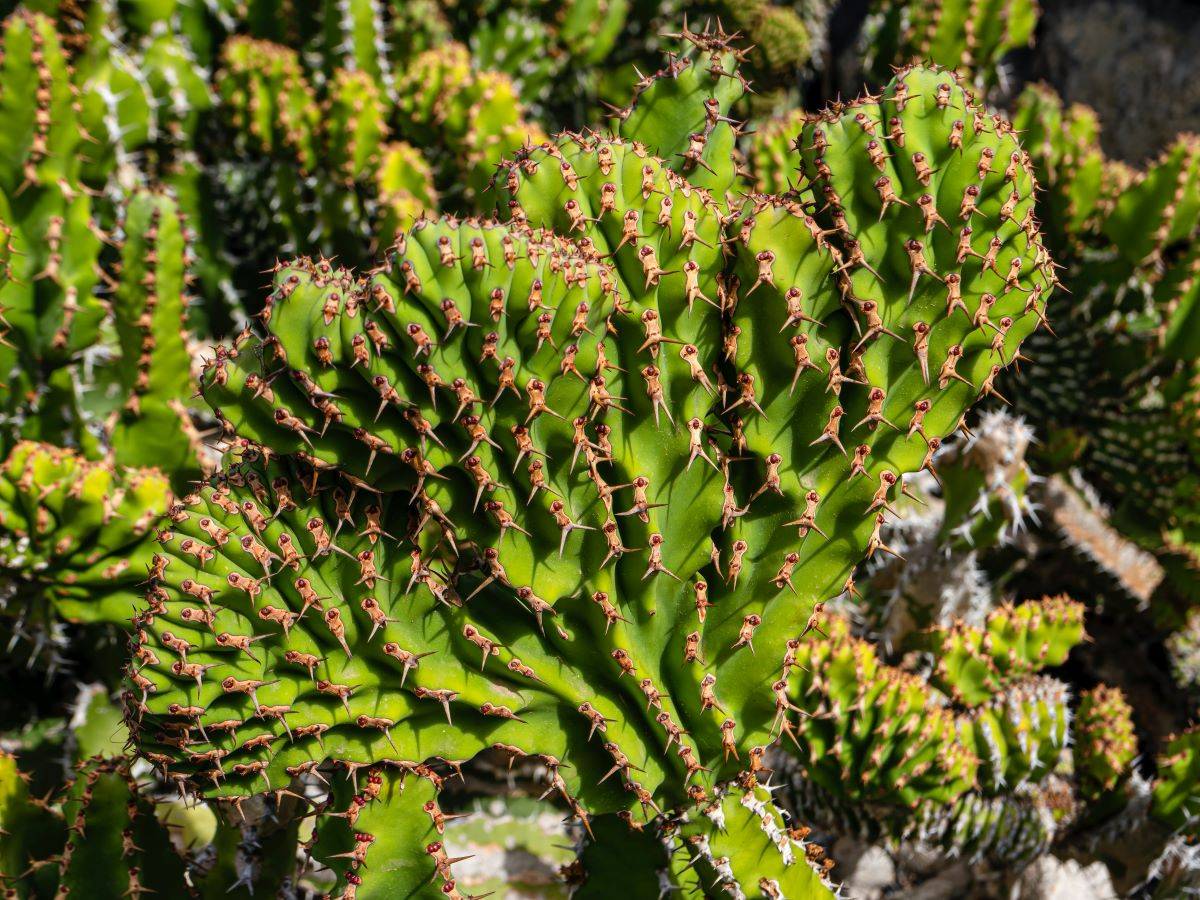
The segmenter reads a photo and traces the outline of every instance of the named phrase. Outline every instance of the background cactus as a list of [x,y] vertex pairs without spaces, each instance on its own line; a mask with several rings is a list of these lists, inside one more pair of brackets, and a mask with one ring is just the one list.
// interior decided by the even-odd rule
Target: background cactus
[[880,0],[873,5],[873,19],[868,24],[866,66],[877,78],[884,77],[890,65],[906,63],[913,59],[952,61],[981,88],[991,87],[1001,76],[1002,70],[999,63],[1006,52],[1031,43],[1040,9],[1036,0],[1006,0],[996,3],[973,0],[944,0],[922,5]]

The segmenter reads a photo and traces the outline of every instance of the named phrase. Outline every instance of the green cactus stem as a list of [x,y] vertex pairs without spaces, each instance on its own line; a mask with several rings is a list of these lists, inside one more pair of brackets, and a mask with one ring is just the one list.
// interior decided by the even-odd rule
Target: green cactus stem
[[931,3],[915,4],[894,0],[875,0],[867,27],[866,69],[881,81],[886,78],[892,65],[906,64],[914,60],[928,61],[960,68],[981,89],[990,88],[1002,80],[1002,57],[1010,51],[1032,43],[1040,11],[1038,0],[935,0]]

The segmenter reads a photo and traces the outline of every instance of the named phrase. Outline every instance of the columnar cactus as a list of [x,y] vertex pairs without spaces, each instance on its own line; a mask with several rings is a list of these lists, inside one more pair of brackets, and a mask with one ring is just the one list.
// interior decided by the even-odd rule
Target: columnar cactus
[[[179,897],[187,893],[183,862],[172,848],[168,831],[156,820],[153,805],[141,795],[126,759],[96,759],[80,764],[76,774],[44,808],[56,812],[62,836],[57,843],[59,848],[50,858],[27,857],[28,869],[15,868],[6,874],[36,891],[40,888],[58,896],[128,897],[150,892]],[[38,845],[25,843],[28,839],[26,818],[13,808],[15,798],[10,803],[4,823],[10,834],[15,830],[23,849],[29,851]],[[34,797],[24,801],[34,807]]]
[[1100,685],[1082,695],[1077,714],[1075,732],[1074,763],[1082,794],[1090,799],[1112,790],[1128,775],[1137,754],[1137,745],[1132,718],[1132,710],[1120,689]]
[[[442,779],[434,759],[461,761],[492,745],[545,762],[554,789],[580,819],[617,811],[636,827],[682,816],[700,824],[735,798],[761,822],[744,831],[759,843],[720,850],[726,836],[706,825],[692,837],[713,847],[713,875],[762,896],[820,894],[820,883],[758,790],[765,746],[798,727],[786,683],[823,603],[851,588],[854,565],[881,548],[880,529],[905,486],[1039,323],[1051,276],[1030,211],[1033,182],[1014,134],[975,106],[948,72],[906,69],[881,94],[809,119],[799,140],[802,191],[736,201],[731,106],[744,89],[726,36],[684,32],[688,50],[640,84],[613,137],[573,133],[524,149],[499,168],[507,220],[424,220],[400,235],[376,270],[361,277],[323,261],[280,265],[259,325],[210,362],[201,387],[225,431],[230,467],[170,510],[139,619],[127,698],[140,749],[168,778],[211,796],[243,796],[335,762],[361,776],[379,765]],[[341,871],[343,897],[393,889],[354,861],[383,836],[364,828]],[[412,849],[413,871],[442,874],[438,858]]]
[[765,193],[785,193],[793,188],[797,180],[794,142],[806,119],[806,112],[796,109],[772,117],[764,122],[760,122],[749,139],[748,162],[755,178],[756,188]]
[[[143,427],[152,427],[158,446],[153,461],[173,476],[186,477],[199,471],[196,432],[188,407],[194,388],[190,379],[189,349],[182,321],[189,289],[190,229],[183,223],[176,201],[164,191],[132,190],[121,207],[121,217],[107,233],[97,221],[101,213],[82,170],[88,138],[64,48],[49,18],[19,10],[4,22],[4,61],[0,76],[0,115],[9,145],[0,174],[0,225],[6,256],[0,278],[0,315],[4,318],[0,365],[6,388],[0,398],[3,414],[0,442],[7,450],[13,438],[32,438],[77,446],[93,457],[110,451],[123,464],[146,465]],[[115,320],[119,349],[109,346],[109,326]],[[103,421],[114,405],[127,401],[125,408],[108,421]],[[115,261],[105,245],[115,247]]]
[[175,198],[168,192],[140,191],[129,200],[112,240],[120,249],[121,258],[112,276],[114,289],[111,302],[118,339],[108,375],[117,384],[123,404],[107,422],[107,440],[116,458],[126,465],[155,466],[172,474],[177,482],[199,472],[203,450],[188,407],[196,387],[192,372],[192,338],[186,328],[187,306],[193,281],[190,230]]
[[1157,762],[1159,775],[1155,784],[1151,812],[1152,817],[1175,831],[1181,831],[1194,839],[1200,819],[1200,752],[1200,731],[1193,727],[1170,737]]
[[542,138],[540,131],[528,121],[514,84],[509,77],[497,71],[481,70],[474,66],[465,47],[453,43],[423,52],[412,61],[397,86],[396,112],[401,133],[417,138],[434,134],[433,143],[444,166],[455,173],[464,190],[464,198],[476,206],[486,207],[483,194],[489,183],[497,158],[514,153],[524,144],[536,142]]
[[1045,88],[1027,90],[1019,100],[1016,118],[1031,138],[1031,152],[1040,167],[1054,171],[1050,191],[1039,208],[1048,233],[1047,242],[1059,256],[1072,262],[1069,278],[1072,302],[1063,305],[1065,340],[1051,348],[1038,337],[1030,344],[1029,390],[1018,395],[1018,408],[1046,438],[1036,454],[1041,465],[1061,470],[1076,464],[1112,506],[1111,523],[1135,543],[1156,554],[1170,590],[1185,597],[1194,592],[1196,525],[1194,496],[1200,477],[1195,466],[1200,348],[1191,336],[1196,251],[1192,238],[1200,213],[1196,138],[1184,134],[1141,173],[1104,158],[1095,145],[1097,126],[1092,112],[1075,108],[1063,113],[1061,101]]
[[937,0],[931,3],[914,4],[891,0],[876,0],[867,28],[866,69],[877,77],[883,77],[891,65],[906,63],[914,59],[942,62],[954,61],[981,88],[991,87],[1003,79],[999,63],[1007,52],[1032,42],[1040,10],[1037,0],[1004,0],[996,4],[979,0]]
[[92,200],[80,179],[84,139],[68,62],[52,22],[46,17],[21,11],[3,21],[3,62],[0,68],[0,130],[3,134],[0,167],[0,232],[8,250],[0,291],[0,310],[5,322],[5,341],[0,346],[0,372],[7,387],[2,397],[6,431],[56,439],[75,428],[79,414],[76,399],[62,367],[73,357],[96,342],[105,307],[96,293],[102,236],[94,222]]

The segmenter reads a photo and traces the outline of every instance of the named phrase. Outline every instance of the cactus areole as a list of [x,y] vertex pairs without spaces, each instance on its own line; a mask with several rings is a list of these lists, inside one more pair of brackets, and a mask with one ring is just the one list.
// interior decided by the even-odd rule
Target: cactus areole
[[[787,691],[800,646],[816,633],[823,603],[853,589],[853,567],[884,547],[880,532],[901,492],[1039,324],[1053,277],[1032,212],[1034,180],[1012,128],[978,107],[950,71],[903,69],[881,93],[808,117],[796,139],[800,186],[786,195],[736,194],[731,105],[745,89],[725,35],[683,33],[690,50],[641,84],[613,133],[563,134],[501,163],[496,180],[501,220],[425,219],[397,237],[376,270],[361,275],[305,258],[280,267],[257,326],[215,353],[201,388],[224,430],[227,468],[170,509],[137,619],[126,699],[135,742],[167,778],[208,797],[238,798],[340,768],[358,790],[345,821],[402,791],[380,792],[381,772],[438,783],[485,747],[541,761],[551,792],[581,820],[615,811],[634,827],[681,834],[707,889],[742,896],[823,896],[825,875],[764,794],[764,749],[777,740],[805,741],[805,725]],[[444,853],[415,846],[409,870],[370,868],[377,830],[336,855],[341,896],[389,896],[406,884],[458,896]],[[755,823],[734,853],[718,851],[735,814]],[[436,800],[421,806],[440,832]]]

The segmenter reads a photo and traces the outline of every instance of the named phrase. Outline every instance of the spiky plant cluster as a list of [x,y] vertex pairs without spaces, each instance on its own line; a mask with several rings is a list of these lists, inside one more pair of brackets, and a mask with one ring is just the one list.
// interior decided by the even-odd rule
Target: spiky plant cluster
[[254,191],[274,204],[267,229],[279,247],[326,246],[333,252],[344,252],[363,240],[373,226],[406,224],[438,203],[430,168],[416,149],[402,141],[390,140],[388,100],[377,83],[365,72],[338,68],[326,84],[322,101],[307,79],[297,52],[285,46],[236,36],[222,50],[222,66],[217,79],[224,112],[246,159],[242,163],[259,176]]
[[[1070,738],[1071,713],[1066,685],[1044,675],[1002,678],[993,659],[980,657],[996,676],[992,691],[968,697],[939,670],[929,679],[919,670],[885,665],[871,644],[852,636],[844,619],[824,618],[822,638],[805,644],[796,702],[805,715],[793,740],[800,767],[791,777],[800,808],[815,819],[852,834],[920,840],[948,851],[1001,860],[1027,859],[1050,841],[1058,827],[1033,814],[1054,793],[1062,804],[1071,799],[1057,772],[1063,770]],[[1056,614],[1063,601],[1028,602],[993,618],[988,634],[1006,630],[1015,640],[1007,659],[1040,640],[1038,616]],[[1026,673],[1058,660],[1044,652],[1028,651],[1033,660]],[[958,635],[983,635],[983,631],[957,628]],[[1033,818],[1042,826],[1029,831]]]
[[1030,344],[1029,390],[1022,394],[1021,410],[1044,437],[1045,447],[1038,454],[1044,466],[1061,469],[1076,464],[1112,506],[1112,524],[1136,543],[1159,555],[1174,590],[1186,597],[1195,585],[1197,527],[1195,496],[1200,477],[1196,467],[1199,349],[1193,337],[1196,251],[1192,235],[1200,218],[1200,154],[1195,136],[1182,135],[1142,172],[1106,158],[1095,144],[1098,128],[1092,111],[1076,107],[1064,111],[1061,101],[1047,88],[1029,88],[1017,101],[1016,119],[1028,135],[1035,165],[1049,173],[1049,189],[1039,209],[1058,258],[1069,262],[1064,281],[1073,299],[1050,316],[1062,315],[1066,340],[1052,351],[1037,340]]
[[[24,687],[40,670],[11,646],[2,664],[9,691],[0,699],[0,880],[12,895],[467,897],[485,887],[457,832],[483,782],[566,815],[568,847],[555,852],[573,896],[827,897],[844,874],[823,851],[836,840],[879,842],[1007,884],[1048,852],[1105,861],[1123,888],[1149,877],[1163,891],[1197,880],[1196,732],[1166,703],[1152,667],[1163,654],[1132,651],[1189,620],[1188,586],[1199,585],[1197,259],[1191,238],[1200,211],[1195,139],[1182,138],[1142,172],[1106,159],[1095,115],[1031,87],[1014,105],[1014,124],[975,101],[1008,88],[1001,59],[1033,34],[1030,2],[877,4],[865,79],[877,91],[816,113],[792,110],[802,74],[821,67],[823,4],[704,2],[717,30],[679,29],[669,4],[338,0],[312,10],[281,1],[50,4],[50,16],[18,10],[5,23],[0,67],[0,628],[120,695],[127,729],[77,693],[60,667],[27,705]],[[193,377],[190,329],[223,340]],[[112,660],[112,623],[133,622],[124,671]],[[599,122],[549,138],[536,121]],[[1185,673],[1187,630],[1166,646]],[[752,138],[741,116],[778,111]],[[830,71],[802,89],[831,95]]]
[[[204,795],[238,797],[341,768],[373,785],[343,809],[336,789],[323,809],[346,813],[355,843],[334,850],[343,895],[396,889],[364,861],[383,840],[391,858],[401,845],[360,820],[413,777],[436,788],[453,764],[491,747],[544,762],[551,785],[582,823],[607,812],[660,832],[678,826],[699,867],[730,886],[791,895],[820,892],[820,880],[759,788],[765,748],[795,724],[786,685],[822,604],[851,588],[854,565],[882,548],[881,532],[910,475],[921,469],[1040,321],[1051,276],[1030,211],[1034,181],[1009,127],[977,107],[951,74],[927,67],[901,71],[882,94],[811,117],[798,144],[803,190],[736,200],[732,106],[745,88],[725,35],[684,32],[686,50],[638,86],[613,135],[569,134],[525,148],[499,168],[505,220],[423,220],[398,237],[377,269],[361,277],[323,260],[280,266],[256,331],[217,351],[201,382],[230,448],[225,471],[171,508],[139,618],[127,698],[136,742],[165,778]],[[454,882],[448,863],[415,847],[404,876]],[[721,821],[734,814],[759,823],[726,852]],[[436,831],[442,813],[434,796],[420,803]]]
[[8,143],[0,178],[0,230],[5,244],[0,283],[0,368],[5,384],[0,444],[7,448],[21,437],[76,445],[92,456],[111,451],[122,464],[145,465],[151,458],[146,436],[154,435],[153,461],[173,475],[198,471],[196,430],[187,407],[193,388],[184,318],[191,281],[191,236],[176,199],[166,190],[137,189],[119,207],[108,231],[82,168],[88,136],[80,113],[80,98],[64,48],[50,18],[20,11],[4,21],[4,62],[0,74],[0,116]]

